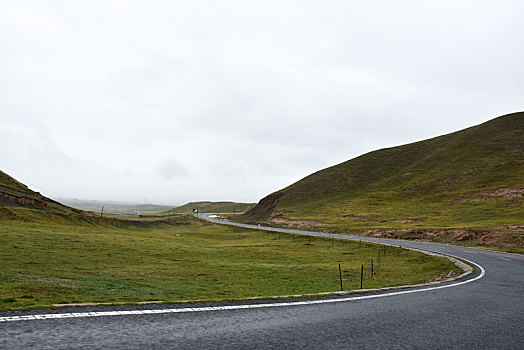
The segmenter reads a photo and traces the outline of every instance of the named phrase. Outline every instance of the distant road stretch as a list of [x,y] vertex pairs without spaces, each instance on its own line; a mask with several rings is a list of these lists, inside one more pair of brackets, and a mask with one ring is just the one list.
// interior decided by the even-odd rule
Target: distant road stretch
[[171,305],[74,308],[54,310],[0,313],[0,349],[277,349],[480,349],[522,349],[524,329],[524,256],[441,244],[338,235],[297,230],[268,228],[227,222],[199,213],[201,218],[217,223],[257,229],[359,240],[427,250],[457,257],[477,264],[476,272],[464,279],[438,285],[439,288],[423,287],[358,296],[343,296],[305,299]]

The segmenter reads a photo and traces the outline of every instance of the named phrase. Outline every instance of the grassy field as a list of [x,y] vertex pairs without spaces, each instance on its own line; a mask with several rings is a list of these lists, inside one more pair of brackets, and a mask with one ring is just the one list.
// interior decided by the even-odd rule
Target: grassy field
[[[338,263],[342,264],[344,289],[359,289],[361,264],[365,265],[364,289],[422,282],[458,269],[447,260],[397,248],[363,244],[361,248],[358,243],[305,238],[205,224],[186,216],[177,217],[177,225],[151,222],[130,224],[117,221],[56,215],[26,208],[1,208],[0,213],[0,310],[48,307],[53,304],[96,302],[134,302],[158,300],[168,302],[204,300],[231,300],[243,298],[334,291],[339,290]],[[375,259],[375,276],[371,277],[369,270],[371,259]],[[382,257],[378,264],[379,250]]]
[[450,134],[406,145],[374,151],[348,161],[314,173],[291,185],[266,197],[238,220],[253,223],[261,222],[273,225],[301,227],[384,237],[420,239],[471,245],[524,253],[524,113],[516,113],[496,118],[483,124]]

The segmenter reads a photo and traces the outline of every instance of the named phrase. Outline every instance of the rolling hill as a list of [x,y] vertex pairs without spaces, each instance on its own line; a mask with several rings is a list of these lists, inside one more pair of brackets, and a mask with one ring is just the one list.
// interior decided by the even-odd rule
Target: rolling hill
[[[244,212],[254,205],[254,203],[242,203],[222,201],[218,202],[205,201],[193,202],[168,210],[170,206],[160,205],[141,205],[125,204],[114,202],[104,202],[80,203],[64,200],[65,205],[44,196],[37,192],[33,191],[23,184],[0,170],[0,219],[27,220],[37,222],[59,221],[74,224],[99,224],[120,226],[130,224],[136,226],[139,222],[124,214],[141,212],[139,223],[149,226],[154,223],[187,224],[193,208],[198,208],[200,212]],[[99,213],[102,206],[104,206],[104,215],[102,220]]]
[[[152,220],[131,220],[126,217],[112,215],[109,213],[104,213],[103,217],[97,212],[86,211],[65,205],[44,196],[37,192],[33,191],[23,184],[0,170],[0,221],[9,221],[11,225],[18,226],[22,223],[31,222],[35,224],[39,224],[72,225],[78,227],[84,226],[125,227],[134,227],[138,226],[149,227],[164,223],[167,219],[161,216],[155,217]],[[189,221],[189,216],[184,216],[180,215],[176,217],[171,217],[169,223],[174,225],[185,224]]]
[[418,238],[447,241],[464,241],[495,246],[524,246],[524,112],[519,112],[498,117],[482,124],[449,134],[418,142],[371,152],[345,162],[314,173],[297,182],[262,199],[256,206],[240,217],[239,221],[279,225],[329,229],[338,232],[347,232],[389,237]]
[[27,186],[21,183],[4,172],[0,171],[0,206],[9,207],[21,207],[62,212],[66,213],[75,211],[74,209],[61,204],[51,199],[41,195],[40,193],[30,190]]
[[59,202],[65,205],[85,211],[89,211],[100,212],[101,208],[104,207],[104,213],[123,214],[134,215],[138,213],[158,213],[167,210],[172,207],[167,205],[148,204],[144,204],[110,201],[106,201],[82,199],[54,198]]

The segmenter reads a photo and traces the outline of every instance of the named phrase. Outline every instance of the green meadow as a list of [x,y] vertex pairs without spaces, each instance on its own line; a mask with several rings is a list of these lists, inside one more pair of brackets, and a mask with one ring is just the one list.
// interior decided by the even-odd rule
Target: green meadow
[[[150,301],[173,302],[207,300],[213,301],[338,291],[340,287],[338,264],[342,267],[343,288],[347,290],[360,289],[360,268],[364,265],[364,289],[424,282],[457,269],[449,260],[398,248],[352,242],[295,236],[207,224],[185,215],[172,216],[171,222],[128,222],[80,214],[58,215],[39,210],[11,207],[0,210],[0,310],[9,310],[51,307],[57,304],[84,303],[128,303]],[[371,259],[374,259],[374,276],[370,272]]]

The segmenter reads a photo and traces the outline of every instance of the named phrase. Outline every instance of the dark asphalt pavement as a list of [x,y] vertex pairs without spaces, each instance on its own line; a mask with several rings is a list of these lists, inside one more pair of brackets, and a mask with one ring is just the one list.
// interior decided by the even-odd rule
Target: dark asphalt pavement
[[[108,316],[0,322],[0,349],[302,349],[524,349],[524,256],[439,244],[367,238],[368,240],[441,252],[470,260],[482,266],[486,271],[484,277],[470,283],[436,290],[367,299],[331,303],[192,312]],[[0,313],[0,317],[8,316],[93,311],[186,308],[187,304],[146,306],[71,308],[46,311],[8,312]],[[192,308],[222,305],[237,305],[246,303],[224,303],[220,304],[191,304]],[[247,304],[260,304],[266,301],[252,301]]]

